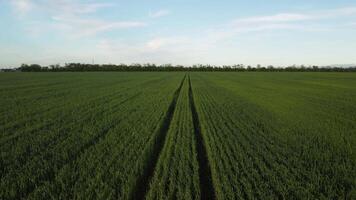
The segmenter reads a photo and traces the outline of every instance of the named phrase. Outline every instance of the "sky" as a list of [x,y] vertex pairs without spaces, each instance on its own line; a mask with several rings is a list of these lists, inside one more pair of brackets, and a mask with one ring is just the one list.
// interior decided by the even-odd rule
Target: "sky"
[[75,62],[104,64],[135,63],[146,63],[184,65],[200,64],[227,65],[231,64],[289,66],[294,64],[315,65],[356,64],[356,0],[252,0],[248,1],[234,0],[127,0],[115,0],[0,0],[0,67],[17,67],[24,63],[30,64],[35,63],[43,65],[60,64]]

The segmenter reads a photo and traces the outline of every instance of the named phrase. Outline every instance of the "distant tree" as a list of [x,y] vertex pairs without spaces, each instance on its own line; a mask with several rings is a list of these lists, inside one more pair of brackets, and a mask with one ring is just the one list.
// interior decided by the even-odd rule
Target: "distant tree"
[[23,63],[19,69],[20,71],[27,72],[38,72],[42,71],[42,67],[38,64],[32,64],[30,65],[24,64]]
[[347,68],[337,67],[333,67],[325,66],[327,67],[311,66],[307,67],[303,65],[299,66],[294,65],[283,68],[282,67],[276,68],[274,66],[270,65],[266,67],[262,67],[259,63],[256,67],[251,67],[249,64],[246,68],[243,64],[218,66],[212,65],[205,65],[199,64],[188,67],[186,67],[179,65],[174,66],[170,64],[158,65],[148,63],[144,64],[134,63],[130,65],[122,64],[117,65],[113,64],[106,64],[102,65],[96,64],[69,63],[68,63],[63,66],[58,65],[51,65],[48,67],[43,67],[37,64],[30,64],[32,65],[23,64],[18,68],[16,70],[24,72],[62,72],[69,71],[73,72],[88,71],[229,71],[242,72],[246,71],[271,72],[279,71],[296,72],[356,72],[356,66],[351,67]]

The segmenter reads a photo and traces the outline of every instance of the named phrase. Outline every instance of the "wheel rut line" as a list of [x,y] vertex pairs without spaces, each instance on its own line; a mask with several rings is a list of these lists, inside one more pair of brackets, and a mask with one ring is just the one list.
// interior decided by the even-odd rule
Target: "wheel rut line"
[[188,76],[189,88],[189,101],[192,114],[193,123],[196,140],[197,157],[199,164],[199,175],[200,183],[201,199],[204,200],[211,200],[216,199],[215,191],[212,180],[212,174],[209,161],[208,159],[206,145],[205,145],[201,130],[201,126],[199,120],[198,114],[195,106],[194,97],[191,83],[190,76]]
[[154,172],[158,162],[159,158],[164,146],[168,132],[176,107],[178,98],[185,80],[187,76],[186,74],[181,81],[179,86],[174,93],[173,98],[170,104],[156,135],[154,139],[153,150],[149,153],[148,164],[144,168],[142,175],[136,180],[136,184],[131,194],[131,199],[141,200],[145,199],[148,192],[151,180],[153,178]]

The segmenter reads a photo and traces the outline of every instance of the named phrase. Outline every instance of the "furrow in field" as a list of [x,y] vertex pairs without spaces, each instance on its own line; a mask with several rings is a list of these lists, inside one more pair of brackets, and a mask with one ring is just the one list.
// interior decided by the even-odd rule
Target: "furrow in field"
[[137,184],[134,189],[132,193],[132,199],[144,199],[148,190],[150,181],[154,173],[155,168],[161,151],[164,145],[168,130],[174,114],[178,98],[184,82],[187,76],[184,77],[175,93],[174,93],[172,101],[170,104],[163,120],[158,131],[158,132],[153,140],[154,141],[153,146],[149,153],[150,155],[150,159],[147,163],[142,174],[138,178],[136,182]]
[[212,199],[353,199],[356,184],[355,127],[355,75],[338,73],[201,73],[190,72],[186,78],[183,73],[8,73],[0,77],[0,104],[4,105],[0,109],[0,199]]
[[[259,180],[265,179],[266,175],[263,169],[267,169],[263,163],[258,159],[254,157],[256,157],[251,150],[250,145],[255,145],[248,142],[250,141],[246,139],[245,134],[244,127],[229,127],[235,124],[239,121],[231,121],[222,114],[224,113],[215,113],[216,109],[209,109],[220,105],[216,102],[212,101],[211,97],[203,97],[205,103],[209,103],[210,105],[202,106],[206,109],[203,110],[208,110],[213,113],[206,114],[204,115],[211,116],[215,116],[210,123],[215,124],[217,130],[225,130],[219,134],[214,135],[215,140],[221,137],[226,138],[221,140],[219,139],[220,143],[224,143],[224,145],[220,145],[225,147],[223,152],[226,152],[226,156],[225,156],[220,153],[220,157],[224,159],[225,157],[233,161],[231,164],[227,159],[226,167],[235,165],[233,163],[239,163],[242,161],[243,163],[238,165],[241,171],[237,171],[226,174],[232,175],[237,173],[243,175],[240,179],[243,180],[243,177],[247,177],[250,182],[254,192],[253,193],[257,196],[264,195],[259,193],[259,188],[256,188],[255,183],[258,179]],[[251,159],[246,159],[246,157],[242,157],[236,156],[242,153],[247,155],[247,158],[253,158]],[[219,123],[214,123],[214,121],[223,121],[225,126],[220,126]],[[242,166],[250,166],[249,171],[251,172],[246,172]],[[208,91],[203,91],[202,94],[207,95]],[[244,188],[247,182],[241,183]],[[246,196],[245,191],[241,191],[243,195]],[[275,191],[275,195],[278,196],[279,192]],[[236,178],[231,177],[230,180],[234,180]],[[255,169],[255,172],[251,171],[251,169]],[[221,112],[223,112],[224,108],[222,108]],[[233,193],[237,194],[237,190]],[[219,120],[220,116],[223,117]],[[233,167],[231,170],[235,170]],[[222,148],[224,147],[217,147]],[[232,158],[237,157],[234,159]],[[238,188],[235,189],[238,190]]]
[[208,159],[206,147],[203,135],[202,136],[201,128],[199,120],[199,118],[195,105],[194,98],[190,76],[189,77],[189,101],[191,109],[194,128],[195,136],[196,134],[196,146],[199,164],[199,173],[200,183],[201,195],[201,199],[216,199],[215,194],[215,190],[213,186],[212,179],[210,164]]
[[[273,92],[274,88],[267,89],[263,86],[273,79],[267,79],[267,83],[263,82],[265,78],[260,82],[253,82],[249,85],[249,79],[237,74],[233,76],[226,74],[217,78],[208,74],[197,74],[194,80],[198,83],[195,87],[198,105],[197,111],[202,117],[203,128],[207,130],[209,138],[207,140],[213,150],[213,177],[218,176],[220,188],[217,188],[219,198],[226,199],[240,198],[236,185],[242,188],[243,197],[248,199],[259,198],[287,199],[294,198],[309,199],[322,198],[331,199],[341,195],[346,197],[350,195],[352,181],[344,174],[352,171],[350,156],[350,149],[339,150],[338,146],[331,145],[336,138],[336,144],[341,143],[339,135],[347,129],[339,126],[343,124],[352,129],[352,125],[341,122],[343,115],[333,116],[339,120],[326,120],[331,124],[322,124],[309,116],[317,115],[316,119],[330,118],[331,114],[325,115],[323,109],[318,109],[318,104],[332,104],[333,100],[322,98],[318,99],[316,94],[305,92],[301,94],[292,92],[294,87],[288,88],[292,91],[279,91]],[[342,107],[350,107],[347,102],[337,101],[343,104],[336,109],[330,109],[331,113],[343,112]],[[304,118],[296,118],[294,106],[301,109],[307,113],[297,113]],[[328,131],[337,133],[328,138]],[[283,109],[293,109],[292,114],[288,117],[289,111]],[[329,127],[329,130],[318,129],[319,127]],[[237,77],[245,81],[230,80]],[[256,74],[247,74],[249,78],[256,76]],[[291,119],[298,122],[295,127]],[[317,122],[313,125],[308,122]],[[278,84],[273,86],[278,89]],[[346,155],[345,159],[340,155]]]
[[[54,174],[64,166],[81,156],[86,151],[94,146],[100,141],[104,140],[110,131],[107,127],[116,126],[115,124],[120,123],[119,118],[124,119],[128,117],[120,114],[136,112],[139,107],[140,100],[134,102],[130,101],[132,105],[122,105],[132,99],[129,97],[124,101],[114,102],[110,104],[110,108],[107,113],[101,113],[104,115],[99,115],[101,108],[93,115],[89,117],[94,123],[93,125],[89,120],[82,128],[79,123],[78,128],[69,130],[68,131],[75,133],[70,135],[51,148],[45,150],[38,156],[31,156],[31,163],[22,167],[23,169],[16,172],[14,170],[14,177],[7,173],[6,178],[2,179],[2,185],[7,183],[8,187],[12,186],[17,187],[16,190],[19,191],[17,195],[25,193],[26,194],[30,194],[34,185],[41,188],[41,184],[47,184],[53,180]],[[19,188],[16,182],[27,178],[28,169],[39,168],[38,172],[31,175],[31,182],[25,184],[20,187]],[[150,92],[151,88],[156,88],[152,85],[150,86],[146,85],[138,90],[134,89],[140,93],[144,91]],[[87,134],[79,132],[83,131],[88,132]],[[89,130],[91,126],[95,130]],[[142,94],[141,97],[148,95]],[[40,181],[39,184],[35,182]],[[8,195],[3,193],[2,195]]]
[[[227,128],[221,123],[223,119],[219,117],[222,113],[217,113],[211,108],[215,106],[210,100],[209,98],[201,96],[204,100],[199,102],[204,109],[200,111],[202,117],[209,123],[205,123],[205,129],[209,137],[208,142],[210,146],[214,163],[218,161],[214,166],[214,177],[217,181],[216,185],[220,186],[227,184],[223,177],[227,178],[228,182],[231,182],[231,188],[219,188],[219,197],[224,193],[225,198],[231,195],[229,198],[235,198],[234,194],[239,198],[251,198],[251,192],[256,194],[258,190],[254,183],[254,179],[251,173],[247,171],[246,164],[241,156],[245,153],[241,146],[241,141],[235,144],[231,138],[231,134],[237,134],[234,132],[229,134],[225,129]],[[232,189],[230,190],[223,190],[225,189]],[[223,173],[220,171],[226,171]],[[238,181],[235,184],[234,181]]]
[[189,83],[187,79],[184,82],[179,96],[177,100],[176,108],[167,134],[165,143],[155,168],[154,174],[150,182],[149,190],[146,195],[146,200],[163,199],[201,199],[201,192],[199,180],[199,166],[196,145],[196,139],[190,106],[189,97]]
[[[33,199],[54,197],[58,199],[85,199],[89,198],[110,199],[128,199],[130,195],[128,195],[129,191],[133,185],[133,181],[137,178],[137,171],[134,169],[139,165],[144,165],[147,160],[142,160],[144,156],[144,149],[152,144],[148,144],[148,138],[155,138],[155,132],[157,125],[163,118],[165,111],[172,99],[173,94],[172,89],[176,87],[178,79],[167,81],[164,87],[155,87],[147,88],[147,92],[137,101],[132,102],[129,106],[133,110],[120,111],[125,117],[119,124],[109,131],[105,139],[99,141],[97,145],[92,146],[81,155],[73,162],[67,164],[58,171],[54,180],[36,188],[34,192],[30,194],[29,198]],[[131,114],[125,116],[125,113]]]

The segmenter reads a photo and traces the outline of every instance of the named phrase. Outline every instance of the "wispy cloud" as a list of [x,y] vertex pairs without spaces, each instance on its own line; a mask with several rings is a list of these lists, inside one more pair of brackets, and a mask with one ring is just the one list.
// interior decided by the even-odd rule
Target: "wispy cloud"
[[[120,8],[126,8],[124,3],[120,2],[120,6],[114,3],[105,3],[117,1],[107,0],[102,1],[96,0],[85,1],[81,0],[10,0],[5,3],[11,5],[15,15],[22,16],[19,20],[25,23],[18,23],[18,27],[26,32],[23,37],[33,36],[40,41],[43,36],[50,33],[60,37],[54,43],[65,42],[70,46],[62,49],[64,55],[71,55],[87,57],[100,55],[103,62],[152,62],[163,63],[167,62],[188,63],[209,62],[214,59],[225,63],[228,58],[235,62],[236,57],[242,58],[245,51],[249,51],[251,60],[255,59],[257,54],[255,50],[259,48],[274,49],[277,43],[270,39],[283,34],[288,34],[288,37],[282,37],[283,42],[293,45],[299,45],[297,41],[288,41],[303,35],[304,42],[314,42],[318,45],[317,31],[324,31],[320,35],[333,37],[332,32],[326,32],[331,31],[347,32],[343,30],[355,30],[356,7],[339,8],[324,10],[314,10],[299,12],[290,12],[286,10],[281,12],[251,16],[244,16],[237,18],[226,18],[218,23],[216,18],[200,25],[193,20],[191,22],[182,18],[188,26],[179,27],[182,23],[168,17],[169,24],[149,23],[171,14],[170,10],[165,9],[157,10],[147,13],[143,13],[140,20],[132,19],[136,14],[116,15]],[[127,29],[141,28],[149,25],[152,27],[131,35],[121,34],[120,30]],[[269,54],[265,51],[259,55],[268,58]],[[42,48],[47,49],[51,42],[44,40],[47,46]],[[57,45],[53,48],[53,52],[59,52]],[[187,19],[193,18],[196,14],[190,14]],[[79,40],[83,37],[89,37],[90,39]],[[131,8],[132,4],[128,4],[127,8]],[[206,14],[199,10],[198,14]],[[69,37],[72,42],[66,42]],[[49,52],[48,56],[56,53]]]
[[[21,18],[27,21],[32,17],[28,12],[31,10],[35,13],[39,13],[44,15],[49,19],[43,20],[41,24],[38,20],[35,27],[26,27],[23,29],[32,35],[38,35],[38,30],[51,28],[67,35],[67,36],[76,38],[86,36],[93,36],[101,32],[112,31],[112,30],[134,28],[147,26],[147,24],[141,21],[129,20],[118,21],[114,20],[100,19],[96,13],[104,9],[110,8],[115,6],[115,4],[109,3],[100,3],[94,2],[86,3],[82,3],[76,0],[13,0],[12,4],[13,8],[23,16],[29,14],[28,18]],[[32,24],[31,22],[26,24]]]
[[115,4],[109,3],[97,3],[93,2],[89,3],[81,3],[75,0],[48,0],[46,1],[38,2],[39,7],[42,7],[44,11],[45,10],[49,10],[54,13],[60,13],[64,15],[73,14],[71,15],[80,14],[87,14],[94,13],[100,10],[101,9],[113,7],[115,6]]
[[309,15],[292,13],[280,13],[282,14],[278,14],[269,16],[262,16],[252,17],[240,19],[235,20],[234,23],[238,24],[245,23],[261,23],[280,22],[291,22],[298,21],[307,20],[311,18]]
[[[203,30],[199,29],[199,34],[182,35],[176,34],[165,36],[160,35],[152,38],[141,44],[135,44],[123,45],[122,43],[113,41],[105,41],[100,44],[100,49],[109,52],[124,55],[132,55],[132,57],[143,57],[148,55],[157,60],[164,60],[157,57],[153,57],[153,55],[159,55],[172,58],[172,57],[177,58],[176,55],[180,55],[183,57],[189,58],[192,60],[197,60],[210,52],[219,53],[219,48],[224,41],[237,37],[243,33],[260,32],[281,30],[296,31],[324,31],[331,27],[318,26],[320,20],[327,20],[356,14],[353,8],[348,8],[346,9],[340,9],[316,11],[311,13],[278,13],[273,15],[259,16],[254,16],[245,18],[235,19],[227,22],[222,25]],[[126,49],[127,51],[122,52],[122,49]]]
[[310,14],[312,15],[316,18],[325,18],[340,17],[345,16],[356,15],[356,7],[345,7],[347,8],[330,9],[328,10],[316,11],[315,14]]
[[21,17],[25,16],[33,7],[33,5],[31,1],[29,0],[12,0],[11,3],[12,7],[13,6],[15,14]]
[[71,33],[72,36],[77,37],[96,35],[97,33],[119,29],[135,28],[142,27],[146,26],[147,24],[142,22],[136,21],[107,21],[95,19],[87,19],[75,17],[69,17],[57,16],[52,18],[55,22],[52,26],[59,30],[67,33]]
[[305,31],[323,31],[332,29],[333,24],[327,23],[327,25],[323,25],[321,22],[330,20],[343,18],[351,16],[356,16],[356,7],[350,7],[346,8],[341,8],[325,10],[317,10],[313,12],[297,13],[280,13],[272,15],[258,16],[254,16],[245,18],[241,18],[233,20],[221,26],[213,28],[207,31],[208,33],[208,37],[210,37],[212,41],[217,41],[235,36],[240,33],[251,32],[256,32],[272,30],[296,30]]
[[170,13],[171,15],[171,11],[164,9],[160,10],[154,12],[151,12],[149,13],[149,17],[153,18],[157,18],[169,15]]
[[170,48],[173,46],[188,42],[188,39],[183,37],[156,37],[158,38],[154,38],[146,42],[145,46],[145,50],[146,49],[150,51],[154,51],[159,50],[166,47]]
[[188,65],[192,62],[196,63],[200,63],[203,56],[208,50],[208,48],[200,48],[203,46],[196,46],[196,43],[190,40],[190,38],[176,37],[158,37],[150,39],[146,42],[133,44],[122,41],[107,39],[99,41],[96,47],[96,56],[103,58],[104,63],[112,62],[111,63],[145,63],[168,64],[166,63],[184,64]]

